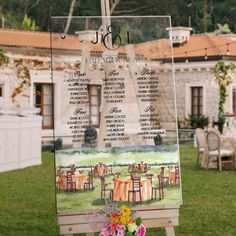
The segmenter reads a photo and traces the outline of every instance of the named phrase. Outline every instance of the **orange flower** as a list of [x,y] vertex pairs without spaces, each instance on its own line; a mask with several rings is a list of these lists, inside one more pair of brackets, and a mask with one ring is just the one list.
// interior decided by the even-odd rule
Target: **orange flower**
[[119,219],[119,216],[117,214],[113,213],[111,215],[111,223],[114,223],[112,224],[117,223],[118,223]]

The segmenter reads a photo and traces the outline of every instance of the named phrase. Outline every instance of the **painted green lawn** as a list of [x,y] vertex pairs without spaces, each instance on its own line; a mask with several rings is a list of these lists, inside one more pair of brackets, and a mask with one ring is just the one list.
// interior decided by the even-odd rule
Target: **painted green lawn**
[[108,165],[113,165],[132,164],[139,163],[143,161],[148,164],[176,163],[178,160],[178,155],[175,149],[174,151],[164,152],[153,151],[139,152],[127,152],[119,154],[114,154],[107,152],[95,152],[84,154],[86,153],[75,153],[71,154],[70,152],[63,151],[61,154],[60,152],[56,154],[56,165],[67,166],[73,163],[77,166],[88,166],[95,165],[99,162],[105,163]]
[[[197,236],[211,235],[218,236],[232,236],[236,235],[236,171],[223,171],[221,172],[214,170],[205,171],[195,167],[196,154],[196,150],[190,146],[181,145],[181,162],[184,206],[180,209],[180,226],[175,228],[176,235]],[[52,153],[43,153],[43,165],[38,167],[33,167],[15,171],[0,174],[0,236],[18,236],[59,235],[58,227],[55,212],[54,171],[54,162]],[[152,236],[165,235],[163,230],[148,230],[147,236]]]

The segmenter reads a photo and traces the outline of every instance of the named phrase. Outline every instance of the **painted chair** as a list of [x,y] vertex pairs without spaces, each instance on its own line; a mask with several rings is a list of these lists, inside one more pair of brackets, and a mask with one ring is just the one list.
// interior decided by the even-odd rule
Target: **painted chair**
[[157,199],[157,190],[159,193],[159,200],[164,199],[164,192],[163,179],[161,175],[159,173],[158,177],[157,175],[158,183],[156,186],[152,186],[152,200]]
[[89,171],[87,180],[84,182],[84,191],[89,190],[90,191],[94,189],[93,184],[93,177],[92,172]]
[[105,199],[106,197],[106,192],[110,193],[109,194],[110,201],[111,200],[113,200],[113,189],[107,187],[108,185],[105,180],[105,177],[102,176],[100,177],[101,181],[101,200]]
[[76,183],[77,182],[73,181],[72,175],[73,177],[73,173],[70,171],[67,172],[66,181],[66,191],[75,192],[76,192]]
[[132,180],[132,189],[128,191],[128,202],[130,202],[130,197],[132,194],[132,202],[137,202],[137,193],[139,197],[139,201],[142,202],[141,186],[141,178],[139,177],[133,177]]

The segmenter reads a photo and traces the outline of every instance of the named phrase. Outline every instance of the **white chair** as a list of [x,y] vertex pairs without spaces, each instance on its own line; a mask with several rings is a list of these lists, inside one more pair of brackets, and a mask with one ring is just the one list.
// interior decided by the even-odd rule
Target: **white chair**
[[208,132],[211,131],[215,132],[218,136],[221,136],[222,135],[218,129],[214,128],[210,128],[209,127]]
[[206,143],[206,136],[204,130],[200,128],[197,128],[195,132],[196,134],[196,138],[198,149],[197,163],[196,163],[198,167],[199,164],[199,160],[201,155],[203,158],[205,150],[207,144]]
[[217,160],[218,167],[221,172],[222,168],[222,164],[228,164],[228,163],[232,165],[232,169],[233,168],[234,154],[233,150],[229,149],[222,149],[221,147],[221,143],[220,136],[214,130],[210,130],[207,134],[207,149],[206,156],[207,158],[206,169],[208,169],[210,159],[212,158],[216,158]]

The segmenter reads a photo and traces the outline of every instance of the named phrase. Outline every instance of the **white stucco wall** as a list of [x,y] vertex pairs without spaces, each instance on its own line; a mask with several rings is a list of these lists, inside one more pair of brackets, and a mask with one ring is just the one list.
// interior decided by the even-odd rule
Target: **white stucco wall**
[[[36,52],[32,55],[25,53],[19,49],[19,52],[7,52],[11,62],[6,66],[1,68],[0,83],[3,87],[3,97],[0,98],[0,109],[13,109],[17,108],[17,104],[20,104],[20,108],[33,108],[33,87],[35,83],[52,83],[50,67],[50,52],[42,54]],[[183,121],[191,112],[191,87],[196,86],[203,86],[203,114],[209,117],[211,123],[212,117],[217,117],[218,111],[218,87],[214,81],[213,69],[216,62],[204,61],[201,62],[175,63],[176,99],[178,115],[178,120]],[[69,95],[64,81],[68,76],[70,71],[74,70],[73,65],[74,62],[81,59],[79,54],[69,55],[62,52],[55,57],[53,62],[56,69],[53,72],[54,96],[54,108],[55,122],[54,124],[56,136],[70,136],[71,133],[66,122],[71,112],[71,107],[68,106]],[[15,66],[17,60],[23,60],[23,64],[29,68],[30,74],[30,86],[26,87],[22,93],[16,96],[16,100],[14,104],[12,94],[15,88],[23,81],[17,77]],[[102,85],[102,79],[104,76],[103,65],[96,65],[96,69],[91,67],[87,68],[91,84],[98,84]],[[159,77],[163,79],[172,77],[172,68],[170,64],[161,64],[158,62],[152,62],[152,67],[158,69]],[[225,112],[232,112],[232,91],[236,86],[236,74],[233,74],[234,82],[228,89],[228,95],[225,107]],[[53,134],[53,130],[42,130],[42,136],[50,141]],[[39,66],[34,66],[33,61],[37,61],[41,63]],[[163,92],[168,98],[168,93]],[[171,106],[174,107],[173,103]]]

